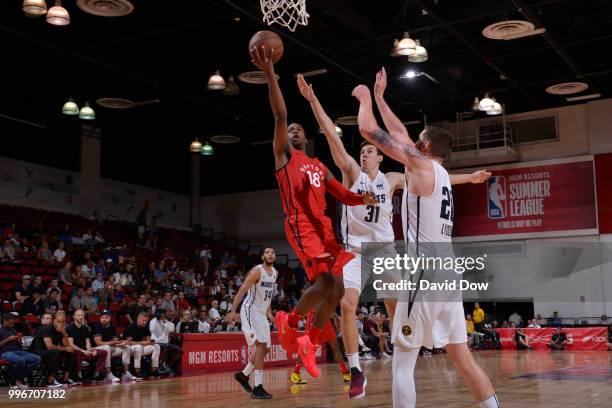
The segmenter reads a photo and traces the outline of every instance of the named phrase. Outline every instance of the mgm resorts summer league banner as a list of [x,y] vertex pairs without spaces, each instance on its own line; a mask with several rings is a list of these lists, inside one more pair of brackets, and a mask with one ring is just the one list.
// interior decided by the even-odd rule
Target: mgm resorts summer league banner
[[453,237],[476,237],[480,240],[487,239],[519,238],[590,234],[597,233],[596,205],[593,162],[592,158],[583,158],[582,160],[541,162],[536,165],[523,163],[519,166],[492,168],[492,176],[486,183],[478,185],[469,184],[453,186],[453,192],[455,213]]

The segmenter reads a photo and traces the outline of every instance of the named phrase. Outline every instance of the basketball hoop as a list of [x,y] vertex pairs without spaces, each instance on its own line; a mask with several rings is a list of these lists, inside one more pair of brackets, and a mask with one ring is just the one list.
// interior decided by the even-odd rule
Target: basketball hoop
[[263,21],[269,25],[276,23],[286,27],[293,32],[296,28],[298,24],[304,26],[308,24],[309,15],[306,11],[306,0],[260,0],[261,9],[263,14]]

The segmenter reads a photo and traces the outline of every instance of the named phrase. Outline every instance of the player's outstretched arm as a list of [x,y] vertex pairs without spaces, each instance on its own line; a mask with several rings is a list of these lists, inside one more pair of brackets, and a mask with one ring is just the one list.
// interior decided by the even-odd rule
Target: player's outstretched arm
[[384,66],[377,74],[374,89],[374,99],[382,118],[384,124],[389,133],[397,142],[404,143],[415,144],[410,137],[407,129],[401,121],[390,108],[384,98],[384,92],[387,86],[387,75]]
[[409,172],[414,173],[420,170],[427,170],[434,171],[430,162],[416,147],[413,143],[400,143],[387,132],[381,129],[377,123],[372,110],[372,102],[369,89],[364,85],[358,85],[351,94],[358,99],[360,103],[358,118],[359,129],[362,136],[381,150],[384,154],[405,165]]
[[341,171],[344,179],[350,186],[359,175],[360,169],[356,161],[348,153],[335,129],[335,125],[329,117],[320,103],[313,89],[311,84],[308,84],[302,75],[298,75],[297,84],[302,95],[309,103],[317,121],[325,136],[331,151],[333,160],[336,165]]
[[464,184],[468,183],[477,184],[483,183],[491,176],[491,172],[489,172],[484,169],[478,170],[470,174],[449,174],[450,181],[452,185],[457,184]]
[[385,175],[390,187],[390,191],[389,195],[392,197],[397,189],[403,189],[405,186],[405,174],[397,172],[387,172]]
[[273,143],[273,148],[275,159],[276,169],[283,167],[287,162],[290,155],[291,148],[288,137],[287,111],[284,98],[275,75],[274,68],[271,57],[274,50],[272,49],[267,50],[264,45],[260,48],[254,48],[249,51],[254,65],[263,71],[267,79],[268,85],[270,103],[275,120],[275,127]]
[[261,276],[261,273],[258,267],[253,267],[249,272],[246,278],[243,283],[240,287],[238,291],[232,304],[232,309],[230,313],[226,315],[226,320],[231,323],[236,320],[237,316],[237,310],[245,294],[252,286],[258,282]]
[[333,196],[342,203],[349,206],[365,205],[376,205],[377,203],[375,196],[371,192],[360,194],[355,193],[349,190],[337,181],[330,171],[328,172],[325,179],[326,190]]

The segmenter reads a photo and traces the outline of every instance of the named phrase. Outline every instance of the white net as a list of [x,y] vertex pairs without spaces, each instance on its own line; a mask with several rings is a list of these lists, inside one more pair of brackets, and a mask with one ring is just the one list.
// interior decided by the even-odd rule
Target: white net
[[309,16],[306,10],[306,0],[260,0],[261,9],[263,14],[263,21],[269,25],[276,23],[286,27],[291,31],[295,31],[297,25],[307,25]]

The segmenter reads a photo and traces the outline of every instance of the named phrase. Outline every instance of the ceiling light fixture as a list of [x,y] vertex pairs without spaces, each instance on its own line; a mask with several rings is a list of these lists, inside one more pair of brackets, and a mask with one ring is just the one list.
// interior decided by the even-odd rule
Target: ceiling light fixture
[[70,24],[70,16],[68,12],[65,8],[61,6],[61,0],[56,0],[55,5],[48,10],[46,18],[47,23],[58,26],[65,26]]
[[422,72],[416,72],[413,70],[408,70],[403,77],[404,78],[412,79],[413,78],[424,75],[426,75]]
[[420,42],[421,41],[417,39],[416,44],[415,51],[407,57],[410,62],[424,62],[428,60],[428,53],[425,47],[421,46]]
[[79,116],[79,118],[85,120],[93,120],[96,118],[95,113],[95,111],[90,107],[89,102],[84,103],[86,104],[80,109]]
[[226,86],[225,81],[221,75],[220,74],[219,70],[217,70],[209,79],[207,87],[208,90],[221,90],[225,89]]
[[494,101],[490,98],[488,93],[486,93],[483,99],[479,101],[478,110],[485,112],[489,112],[488,111],[493,109],[493,107]]
[[417,44],[414,40],[409,37],[409,33],[405,31],[404,37],[397,42],[395,53],[399,56],[409,56],[415,53]]
[[577,101],[585,100],[594,99],[601,97],[601,95],[600,93],[596,93],[594,94],[584,95],[580,96],[568,97],[567,96],[566,101],[570,102]]
[[79,113],[79,108],[72,98],[69,98],[67,102],[63,105],[62,112],[63,114],[71,116],[78,115]]
[[202,146],[201,151],[201,155],[206,156],[211,156],[214,154],[214,150],[212,146],[206,141],[204,145]]
[[[339,137],[341,137],[343,136],[343,132],[342,128],[339,127],[337,123],[334,124],[335,128],[335,131]],[[319,128],[319,133],[324,133],[323,129],[321,128]]]
[[45,0],[24,0],[23,4],[22,9],[26,15],[31,16],[37,16],[44,15],[47,11],[47,6]]
[[490,110],[486,111],[486,114],[489,115],[493,116],[494,115],[498,115],[503,113],[503,109],[502,105],[495,100],[495,98],[491,98],[491,99],[493,102],[492,108]]
[[202,149],[202,144],[196,137],[191,143],[189,148],[190,152],[195,153],[200,153]]

